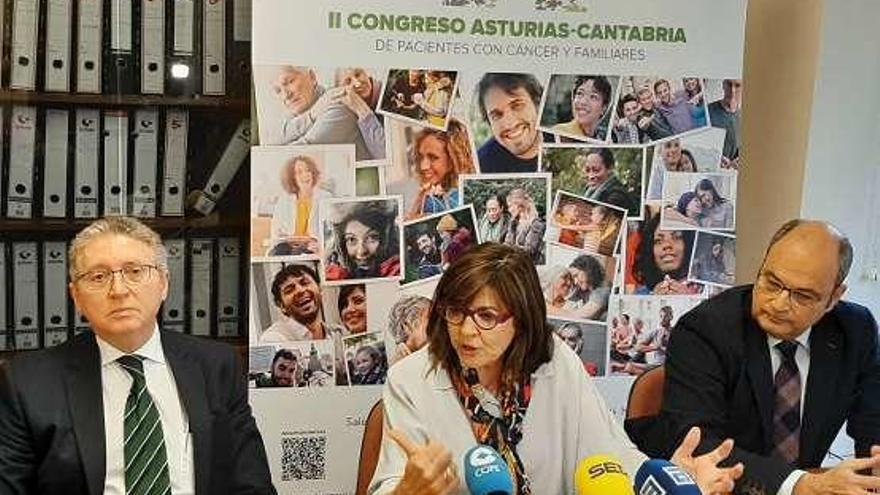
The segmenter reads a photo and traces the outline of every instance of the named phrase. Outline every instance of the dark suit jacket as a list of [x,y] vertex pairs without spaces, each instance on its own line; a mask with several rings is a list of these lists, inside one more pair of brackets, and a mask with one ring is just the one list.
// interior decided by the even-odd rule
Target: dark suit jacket
[[[105,480],[105,438],[99,349],[92,333],[85,333],[60,346],[42,351],[19,355],[5,367],[0,367],[0,494],[102,494]],[[170,332],[161,332],[161,340],[165,356],[172,370],[192,433],[195,489],[197,495],[234,494],[274,494],[263,444],[248,403],[245,379],[238,366],[234,352],[229,346]]]
[[810,365],[803,411],[798,466],[792,466],[772,453],[774,392],[769,350],[765,334],[750,316],[751,285],[731,289],[705,302],[681,317],[671,334],[666,363],[666,377],[662,410],[660,417],[627,422],[627,429],[635,443],[650,456],[669,456],[692,425],[700,426],[704,434],[698,453],[715,447],[726,437],[734,438],[736,446],[727,463],[743,462],[746,471],[737,486],[738,493],[765,493],[773,495],[794,467],[805,469],[819,467],[841,426],[848,420],[847,432],[855,440],[857,455],[866,456],[872,444],[880,444],[880,355],[876,322],[866,307],[842,301],[813,326],[810,337]]

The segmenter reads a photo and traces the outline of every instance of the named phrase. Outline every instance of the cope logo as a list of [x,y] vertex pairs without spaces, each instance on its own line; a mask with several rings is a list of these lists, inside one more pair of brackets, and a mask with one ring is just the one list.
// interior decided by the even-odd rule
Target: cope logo
[[591,466],[588,472],[590,479],[594,479],[607,474],[625,474],[625,472],[619,463],[607,461],[596,465]]
[[498,457],[491,449],[483,447],[479,447],[471,452],[468,459],[470,466],[475,467],[474,476],[478,478],[490,474],[500,472],[502,468],[497,464]]

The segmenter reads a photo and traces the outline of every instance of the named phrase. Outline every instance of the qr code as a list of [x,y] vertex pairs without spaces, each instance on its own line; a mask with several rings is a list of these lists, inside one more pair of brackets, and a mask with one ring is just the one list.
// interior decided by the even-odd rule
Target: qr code
[[282,481],[303,480],[325,480],[325,467],[327,438],[323,435],[317,436],[295,436],[282,438],[282,456],[281,461]]

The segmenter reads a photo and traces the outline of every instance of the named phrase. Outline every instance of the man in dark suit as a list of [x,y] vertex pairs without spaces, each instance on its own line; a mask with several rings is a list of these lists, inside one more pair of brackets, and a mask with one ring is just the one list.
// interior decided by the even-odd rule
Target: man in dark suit
[[[880,488],[880,479],[856,472],[880,466],[880,386],[880,354],[876,322],[867,308],[840,300],[846,288],[844,282],[853,257],[849,241],[832,226],[821,222],[794,220],[784,225],[773,238],[754,286],[735,287],[707,301],[682,317],[673,330],[667,353],[665,386],[661,416],[647,422],[628,421],[627,429],[639,447],[651,455],[668,455],[667,448],[696,424],[704,433],[701,449],[712,448],[728,436],[736,441],[729,462],[743,462],[746,471],[737,484],[737,493],[760,494],[796,494],[867,493],[867,488]],[[859,457],[870,457],[846,461],[825,472],[805,472],[819,466],[845,420]]]
[[140,222],[126,217],[109,217],[95,222],[79,233],[70,246],[70,293],[79,311],[88,319],[93,332],[80,335],[58,347],[20,355],[0,371],[0,494],[73,494],[132,493],[155,494],[273,494],[263,443],[248,405],[246,386],[233,350],[225,345],[158,330],[156,315],[167,294],[168,276],[165,250],[158,235]]

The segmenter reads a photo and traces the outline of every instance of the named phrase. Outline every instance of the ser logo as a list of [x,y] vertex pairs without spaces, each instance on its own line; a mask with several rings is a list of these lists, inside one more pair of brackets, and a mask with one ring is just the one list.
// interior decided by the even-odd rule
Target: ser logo
[[620,464],[613,462],[607,461],[590,467],[588,471],[591,480],[607,474],[626,474]]

